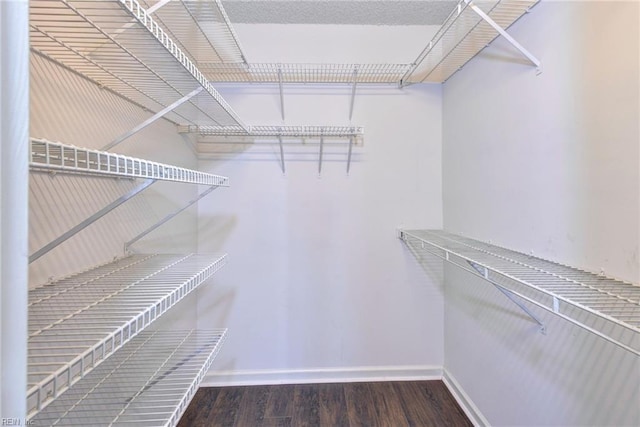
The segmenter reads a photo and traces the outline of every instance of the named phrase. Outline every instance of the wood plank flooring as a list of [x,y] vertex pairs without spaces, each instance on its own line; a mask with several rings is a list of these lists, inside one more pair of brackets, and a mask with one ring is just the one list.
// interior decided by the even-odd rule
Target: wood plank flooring
[[210,388],[200,388],[179,423],[178,427],[204,426],[237,427],[303,427],[307,426],[334,427],[469,426],[473,426],[441,380],[425,381],[284,385]]

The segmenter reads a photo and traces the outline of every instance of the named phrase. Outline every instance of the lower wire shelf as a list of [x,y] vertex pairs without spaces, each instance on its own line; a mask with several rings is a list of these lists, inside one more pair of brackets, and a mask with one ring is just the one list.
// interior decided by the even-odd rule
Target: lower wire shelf
[[132,255],[29,291],[29,312],[27,412],[29,419],[56,399],[66,390],[111,356],[126,343],[209,278],[225,264],[227,255],[195,254],[186,255],[161,254],[157,255]]
[[640,355],[640,286],[606,277],[476,240],[439,230],[400,230],[400,237],[420,261],[424,255],[440,258],[493,284],[523,309],[546,330],[541,321],[519,301],[524,301],[546,310],[636,355]]
[[192,331],[143,331],[80,381],[60,396],[31,420],[32,425],[107,426],[133,425],[140,426],[176,426],[221,347],[226,335],[226,330]]

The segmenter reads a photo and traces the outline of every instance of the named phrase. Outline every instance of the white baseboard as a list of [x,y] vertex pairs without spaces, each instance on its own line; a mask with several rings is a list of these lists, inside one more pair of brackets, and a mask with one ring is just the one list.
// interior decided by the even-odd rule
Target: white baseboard
[[445,384],[474,426],[482,427],[490,425],[487,419],[482,414],[480,411],[453,376],[445,369],[443,369],[442,379]]
[[398,381],[421,380],[441,379],[443,374],[442,366],[384,366],[379,367],[335,368],[327,368],[296,370],[265,370],[231,371],[210,371],[203,380],[199,387],[251,385],[294,384],[327,383],[361,382],[382,381]]

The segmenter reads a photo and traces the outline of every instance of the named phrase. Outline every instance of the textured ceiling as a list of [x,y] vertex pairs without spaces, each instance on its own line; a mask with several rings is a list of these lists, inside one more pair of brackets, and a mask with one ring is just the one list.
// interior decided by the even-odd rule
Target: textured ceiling
[[440,25],[454,8],[458,1],[444,0],[397,0],[391,1],[369,0],[353,0],[349,1],[335,0],[225,0],[223,4],[231,23],[256,24],[314,24],[369,25]]

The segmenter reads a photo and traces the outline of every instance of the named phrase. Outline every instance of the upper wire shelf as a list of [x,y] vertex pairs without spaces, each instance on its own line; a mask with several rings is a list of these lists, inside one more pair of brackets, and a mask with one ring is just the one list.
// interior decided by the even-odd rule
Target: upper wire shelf
[[91,80],[154,112],[158,112],[199,88],[205,89],[164,116],[178,124],[223,125],[245,125],[184,52],[135,0],[30,0],[30,43],[33,50],[77,72]]
[[635,354],[640,356],[640,286],[605,277],[486,243],[438,230],[401,230],[401,237],[418,257],[424,254],[434,255],[485,279],[519,298],[551,312]]
[[198,184],[213,186],[229,186],[229,178],[179,167],[102,151],[93,150],[45,140],[32,138],[30,154],[30,168],[36,170],[42,170],[136,178],[142,178]]
[[337,137],[341,138],[352,137],[359,137],[364,135],[364,128],[359,126],[250,126],[247,131],[237,126],[221,127],[193,126],[182,126],[177,129],[181,133],[193,133],[205,136],[235,136],[258,137]]
[[28,384],[27,401],[27,410],[30,417],[48,405],[161,315],[210,277],[226,263],[226,256],[200,255],[133,255],[93,269],[34,289],[29,292]]
[[226,336],[226,330],[192,331],[144,331],[129,342],[115,354],[30,420],[34,425],[123,426],[176,426],[221,347]]
[[398,84],[404,74],[408,71],[410,64],[313,64],[291,63],[251,63],[247,64],[239,63],[199,63],[200,68],[210,81],[223,82],[243,83],[248,82],[265,83],[379,83]]
[[148,14],[152,11],[155,19],[171,37],[200,69],[201,63],[242,63],[246,62],[242,47],[220,0],[174,0],[170,1],[160,0],[140,0],[141,4],[146,7]]
[[[472,2],[467,0],[460,0],[457,6],[447,18],[436,34],[419,55],[401,79],[401,85],[413,83],[432,82],[444,82],[496,38],[500,34],[496,30],[470,7]],[[473,2],[501,27],[506,29],[534,6],[540,0],[479,0]]]

